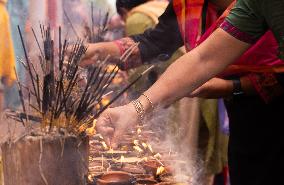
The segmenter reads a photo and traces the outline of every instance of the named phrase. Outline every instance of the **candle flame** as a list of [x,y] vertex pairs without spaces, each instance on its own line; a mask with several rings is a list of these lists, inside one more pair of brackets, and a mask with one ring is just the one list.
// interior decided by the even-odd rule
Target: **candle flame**
[[111,146],[108,152],[112,154],[114,153],[114,151],[112,147]]
[[154,158],[161,159],[161,157],[162,157],[160,153],[158,153],[154,155]]
[[155,153],[154,152],[151,145],[149,144],[147,144],[147,146],[151,153]]
[[110,73],[114,70],[115,67],[116,69],[116,65],[110,64],[107,66],[107,72]]
[[102,105],[105,106],[110,102],[110,99],[106,98],[103,98],[101,101]]
[[94,175],[90,174],[89,176],[88,174],[88,179],[91,183],[93,180]]
[[137,140],[135,140],[133,141],[134,145],[139,146],[139,141]]
[[148,146],[147,144],[143,142],[142,145],[146,150]]
[[103,140],[102,142],[101,142],[104,149],[107,150],[109,149],[107,145]]
[[165,168],[162,166],[161,166],[157,168],[156,176],[157,174],[157,176],[160,175],[165,172]]
[[140,153],[144,151],[138,146],[133,146],[134,150],[138,151]]
[[125,162],[125,157],[122,155],[120,159],[121,164],[122,163]]
[[96,134],[96,129],[95,129],[97,121],[98,120],[94,120],[93,123],[92,127],[86,129],[86,133],[88,136],[92,136]]

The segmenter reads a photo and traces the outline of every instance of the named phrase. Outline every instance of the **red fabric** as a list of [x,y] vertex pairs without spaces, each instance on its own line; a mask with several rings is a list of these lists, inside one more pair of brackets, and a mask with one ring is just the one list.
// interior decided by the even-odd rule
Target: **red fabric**
[[225,166],[223,171],[224,177],[224,185],[228,185],[229,175],[229,171],[227,166],[226,167]]
[[[264,35],[248,50],[233,64],[239,65],[248,66],[280,66],[284,65],[284,61],[279,59],[278,56],[278,44],[271,31],[269,31]],[[223,14],[206,32],[200,39],[198,42],[198,44],[202,43],[205,40],[223,23],[225,18],[228,14],[229,13],[231,8],[234,6],[235,2],[234,1]],[[241,33],[237,34],[241,36]],[[245,71],[243,72],[247,72],[249,71]],[[278,72],[282,72],[282,69],[281,71]],[[253,71],[256,72],[258,71]],[[228,75],[230,74],[225,74]]]
[[[174,0],[173,2],[174,8],[177,18],[181,34],[183,37],[185,46],[187,50],[188,51],[195,47],[197,42],[199,39],[200,33],[202,12],[204,3],[204,0]],[[217,16],[217,12],[215,7],[213,4],[209,3],[207,11],[206,24],[206,29],[210,27],[212,23],[216,22]]]
[[121,57],[124,53],[126,49],[125,48],[121,40],[116,40],[112,42],[115,44],[116,44],[120,51],[120,55]]
[[[267,103],[275,97],[279,96],[283,92],[283,88],[278,83],[274,73],[284,72],[284,61],[278,58],[278,44],[271,31],[269,31],[264,35],[241,56],[233,65],[229,66],[227,70],[221,76],[226,76],[234,74],[240,74],[238,75],[248,74],[249,79],[261,98]],[[224,18],[229,14],[229,12],[235,3],[234,1],[223,14],[206,32],[201,38],[198,43],[199,44],[205,40],[219,27],[220,27],[233,36],[240,40],[245,41],[250,41],[254,42],[245,34],[240,31],[232,25],[228,25]],[[228,26],[227,29],[224,26]],[[269,84],[266,82],[271,82]]]

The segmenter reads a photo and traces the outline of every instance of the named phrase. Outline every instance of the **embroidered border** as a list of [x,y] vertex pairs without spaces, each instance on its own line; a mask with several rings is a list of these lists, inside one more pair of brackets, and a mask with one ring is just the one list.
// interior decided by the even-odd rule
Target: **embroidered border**
[[283,94],[284,92],[284,88],[278,83],[277,79],[273,73],[263,73],[259,74],[249,74],[248,77],[251,81],[256,90],[263,100],[267,103],[268,103],[274,99],[275,98]]
[[242,31],[236,27],[234,26],[226,20],[224,20],[224,21],[220,26],[221,30],[222,29],[234,37],[239,40],[247,43],[254,44],[257,40],[258,39],[254,38],[250,35]]

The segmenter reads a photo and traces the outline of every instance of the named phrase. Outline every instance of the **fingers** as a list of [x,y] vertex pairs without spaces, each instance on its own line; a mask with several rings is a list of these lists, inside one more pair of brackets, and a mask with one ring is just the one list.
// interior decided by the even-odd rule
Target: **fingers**
[[115,131],[111,123],[111,122],[110,118],[108,114],[104,114],[101,116],[100,117],[97,122],[96,129],[98,132],[99,133],[101,134],[108,146],[110,146],[111,142],[110,143],[112,136],[113,138],[114,131]]
[[[132,104],[131,105],[127,105],[106,110],[99,118],[97,122],[97,130],[104,138],[108,145],[114,148],[117,148],[117,143],[119,143],[121,137],[127,129],[127,128],[131,128],[137,121],[138,117],[137,118],[137,113]],[[129,116],[125,116],[125,114],[127,115]]]
[[[95,61],[98,61],[99,57],[99,50],[98,50],[96,45],[94,44],[89,44],[89,46],[79,65],[82,67],[86,67],[91,65],[97,62]],[[71,47],[70,45],[67,49],[67,56],[68,56],[72,53],[73,49],[72,45]]]
[[103,134],[102,135],[105,141],[108,146],[111,146],[111,141],[113,137],[114,133],[114,129],[110,127],[105,127],[107,128],[103,128],[105,129],[101,132],[105,133]]
[[99,56],[98,54],[95,54],[91,57],[84,57],[81,61],[79,65],[79,66],[84,68],[96,63],[97,60],[98,62]]
[[120,131],[116,131],[111,139],[111,145],[110,145],[113,149],[117,149],[119,141],[119,139],[121,136],[122,132]]

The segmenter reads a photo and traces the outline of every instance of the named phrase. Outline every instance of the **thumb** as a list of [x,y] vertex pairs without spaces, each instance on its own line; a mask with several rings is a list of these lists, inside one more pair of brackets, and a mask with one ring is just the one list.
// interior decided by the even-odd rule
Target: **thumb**
[[111,140],[111,146],[113,149],[117,149],[118,147],[118,142],[120,137],[119,137],[121,134],[121,132],[117,131],[115,131]]

